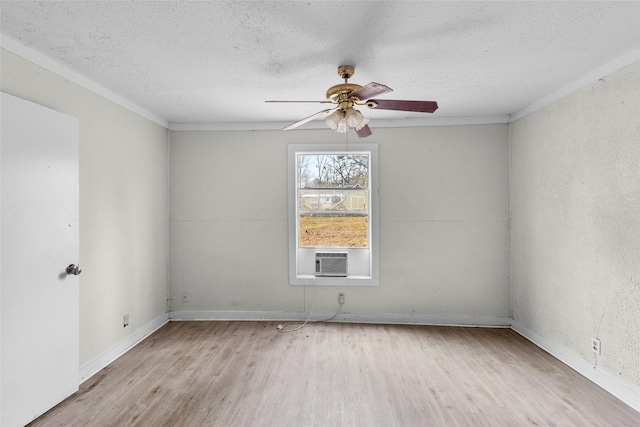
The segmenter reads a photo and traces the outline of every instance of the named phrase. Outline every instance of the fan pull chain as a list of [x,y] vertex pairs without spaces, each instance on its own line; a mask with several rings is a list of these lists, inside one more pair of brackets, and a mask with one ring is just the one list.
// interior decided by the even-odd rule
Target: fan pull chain
[[347,132],[345,133],[346,139],[346,155],[348,161],[349,155],[349,133],[351,132]]

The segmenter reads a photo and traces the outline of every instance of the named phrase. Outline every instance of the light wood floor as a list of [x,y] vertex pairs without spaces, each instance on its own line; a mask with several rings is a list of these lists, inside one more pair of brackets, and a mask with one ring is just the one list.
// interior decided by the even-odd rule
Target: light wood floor
[[37,426],[361,426],[369,427],[382,426],[640,426],[640,414],[510,330],[501,329],[326,323],[309,324],[302,330],[287,334],[278,333],[274,322],[171,322],[83,384],[78,392],[31,424]]

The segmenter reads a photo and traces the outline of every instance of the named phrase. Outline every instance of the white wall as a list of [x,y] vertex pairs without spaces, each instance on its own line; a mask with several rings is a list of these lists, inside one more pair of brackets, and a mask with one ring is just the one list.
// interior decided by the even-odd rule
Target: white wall
[[[640,180],[640,64],[635,64],[508,125],[440,126],[416,128],[378,128],[366,142],[380,143],[380,287],[342,287],[347,296],[344,309],[353,319],[469,323],[495,323],[512,317],[520,324],[634,388],[640,390]],[[169,237],[167,130],[9,52],[2,50],[1,90],[80,118],[80,219],[81,307],[80,364],[87,365],[165,314],[167,286],[166,266],[169,258],[173,310],[235,317],[290,317],[310,311],[332,313],[336,307],[336,287],[297,287],[287,285],[287,145],[293,143],[344,143],[344,136],[328,130],[203,132],[181,131],[171,132],[171,188]],[[509,149],[511,153],[511,259],[509,265]],[[594,335],[602,340],[602,356],[591,354],[588,342]],[[130,313],[131,326],[122,328],[122,314]],[[188,292],[189,303],[182,303],[182,292]],[[349,144],[359,143],[352,134]]]
[[[380,208],[380,285],[376,287],[343,287],[346,299],[343,311],[364,318],[449,321],[459,323],[510,318],[508,263],[509,240],[508,137],[507,125],[478,125],[388,129],[374,129],[374,135],[362,141],[379,143]],[[170,284],[173,295],[172,309],[180,312],[201,311],[200,317],[216,317],[216,312],[230,312],[226,316],[255,317],[266,313],[272,317],[308,312],[316,299],[315,312],[333,313],[337,307],[337,289],[333,287],[304,288],[288,285],[287,204],[287,145],[291,143],[345,143],[345,135],[323,129],[290,131],[172,131],[170,136],[171,180]],[[359,141],[352,133],[349,143],[354,148]],[[182,303],[182,292],[188,292],[190,302]]]
[[[640,390],[640,63],[635,63],[511,124],[511,192],[512,214],[511,250],[512,308],[515,321],[636,390]],[[590,349],[591,336],[601,339],[601,356],[596,356]]]
[[[168,134],[166,129],[25,60],[3,49],[1,60],[1,90],[78,118],[80,130],[80,262],[83,271],[80,277],[80,366],[87,365],[133,335],[139,330],[165,314],[168,288],[166,269],[168,254]],[[123,329],[122,318],[128,312],[130,316],[130,325]]]

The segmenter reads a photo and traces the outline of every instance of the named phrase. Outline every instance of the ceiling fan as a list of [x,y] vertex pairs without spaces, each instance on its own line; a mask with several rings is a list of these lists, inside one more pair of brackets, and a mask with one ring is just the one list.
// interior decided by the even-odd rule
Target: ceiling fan
[[344,79],[344,83],[332,86],[326,92],[327,101],[284,101],[274,100],[265,102],[308,102],[332,104],[336,107],[323,110],[290,125],[286,126],[283,130],[290,130],[298,127],[321,116],[325,116],[325,122],[330,128],[342,133],[348,132],[349,128],[354,128],[357,135],[361,138],[370,136],[372,132],[368,125],[369,120],[353,107],[359,105],[365,105],[370,108],[404,111],[432,113],[438,108],[437,102],[431,101],[387,100],[369,98],[393,91],[387,85],[372,82],[364,86],[347,82],[355,73],[355,67],[351,65],[342,65],[337,68],[339,76]]

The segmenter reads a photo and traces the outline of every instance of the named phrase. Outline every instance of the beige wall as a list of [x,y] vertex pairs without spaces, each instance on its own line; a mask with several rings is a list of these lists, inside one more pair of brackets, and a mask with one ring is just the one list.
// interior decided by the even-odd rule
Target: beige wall
[[[346,296],[343,312],[377,318],[429,318],[457,322],[464,318],[472,323],[482,318],[510,318],[508,264],[509,237],[508,140],[507,125],[478,125],[407,128],[378,128],[365,142],[379,144],[380,216],[380,285],[376,287],[341,287]],[[293,143],[345,143],[345,135],[323,129],[291,131],[171,131],[171,245],[170,280],[173,296],[172,309],[180,311],[236,312],[254,318],[257,313],[301,313],[309,310],[315,301],[314,312],[331,314],[337,309],[337,288],[331,287],[305,288],[288,284],[287,183],[287,145]],[[348,146],[357,147],[358,139],[351,134]],[[190,302],[182,304],[182,292],[188,292]]]
[[[640,63],[636,63],[585,87],[511,124],[511,188],[512,222],[511,247],[512,305],[514,320],[638,391],[640,387]],[[591,336],[601,339],[601,356],[596,356],[590,349]]]
[[[83,271],[80,277],[80,366],[86,365],[165,313],[168,288],[166,268],[168,255],[168,191],[167,182],[168,160],[168,139],[167,130],[99,96],[29,62],[3,49],[1,60],[1,90],[78,118],[80,131],[80,264]],[[123,329],[122,318],[128,312],[130,316],[130,326]]]

